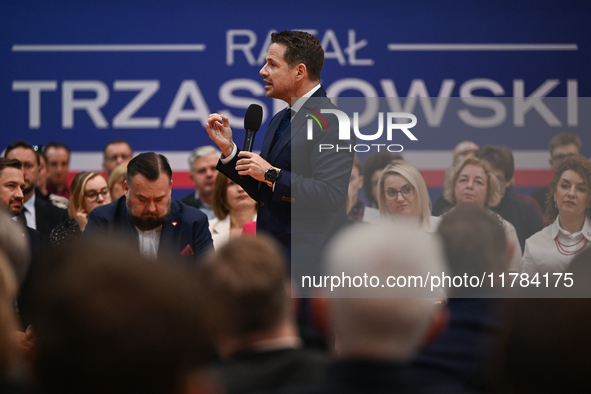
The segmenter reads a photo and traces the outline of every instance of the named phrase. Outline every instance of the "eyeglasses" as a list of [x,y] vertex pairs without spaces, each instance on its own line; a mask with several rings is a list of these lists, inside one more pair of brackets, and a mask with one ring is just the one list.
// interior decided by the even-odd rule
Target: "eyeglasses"
[[558,161],[563,161],[568,158],[573,157],[579,156],[578,154],[570,153],[568,154],[558,154],[552,157],[553,160]]
[[408,198],[412,197],[414,194],[415,190],[413,186],[408,184],[404,186],[399,190],[393,189],[394,188],[389,188],[384,190],[383,193],[384,196],[387,201],[393,201],[397,199],[398,195],[399,192],[403,197]]
[[96,201],[98,200],[98,196],[100,195],[105,199],[109,194],[108,188],[104,188],[99,192],[93,190],[85,193],[84,195],[92,202]]

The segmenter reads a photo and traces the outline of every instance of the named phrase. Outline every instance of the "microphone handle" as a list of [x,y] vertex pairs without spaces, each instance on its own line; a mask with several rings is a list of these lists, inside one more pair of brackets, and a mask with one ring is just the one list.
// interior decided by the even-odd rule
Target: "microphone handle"
[[250,130],[246,130],[246,131],[243,148],[242,150],[252,152],[256,131]]

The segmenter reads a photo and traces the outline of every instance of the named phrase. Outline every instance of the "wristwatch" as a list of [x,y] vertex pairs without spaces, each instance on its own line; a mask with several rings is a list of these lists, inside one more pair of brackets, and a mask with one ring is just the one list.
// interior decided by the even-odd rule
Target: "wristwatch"
[[271,167],[264,173],[265,182],[269,187],[273,187],[273,183],[279,178],[279,175],[280,169],[275,167]]

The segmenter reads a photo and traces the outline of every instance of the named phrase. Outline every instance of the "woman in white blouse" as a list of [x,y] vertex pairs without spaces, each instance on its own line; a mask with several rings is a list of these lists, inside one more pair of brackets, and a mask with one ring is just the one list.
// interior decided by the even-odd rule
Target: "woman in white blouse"
[[214,247],[216,250],[229,240],[238,237],[242,234],[243,227],[246,222],[256,221],[257,203],[249,197],[242,187],[235,183],[224,175],[219,173],[216,178],[213,194],[213,208],[216,218],[210,221],[209,226],[213,241]]
[[522,253],[519,241],[515,229],[513,225],[488,208],[498,205],[501,199],[500,188],[497,178],[491,171],[490,166],[487,162],[474,157],[468,157],[454,167],[445,183],[444,194],[445,199],[457,205],[475,206],[484,209],[498,221],[499,225],[503,227],[507,240],[513,244],[513,255],[510,261],[508,269],[515,272],[520,270],[520,264]]
[[573,157],[568,159],[557,169],[550,185],[547,197],[547,207],[544,218],[546,222],[552,224],[532,236],[526,241],[524,255],[522,261],[522,270],[530,274],[552,272],[565,272],[573,257],[585,249],[591,247],[591,162],[582,157]]
[[425,181],[416,167],[409,163],[403,160],[395,160],[384,169],[380,176],[378,183],[378,204],[381,215],[385,218],[393,218],[402,217],[416,221],[418,227],[427,232],[435,232],[437,228],[440,218],[431,216],[431,209],[429,196]]

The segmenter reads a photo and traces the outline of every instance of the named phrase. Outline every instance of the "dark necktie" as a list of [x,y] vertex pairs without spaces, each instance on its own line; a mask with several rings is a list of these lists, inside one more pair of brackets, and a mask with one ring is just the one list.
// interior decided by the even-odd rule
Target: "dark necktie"
[[289,125],[291,120],[291,109],[287,109],[287,110],[283,116],[278,128],[277,128],[271,148],[275,147],[274,146],[280,138],[284,133]]

